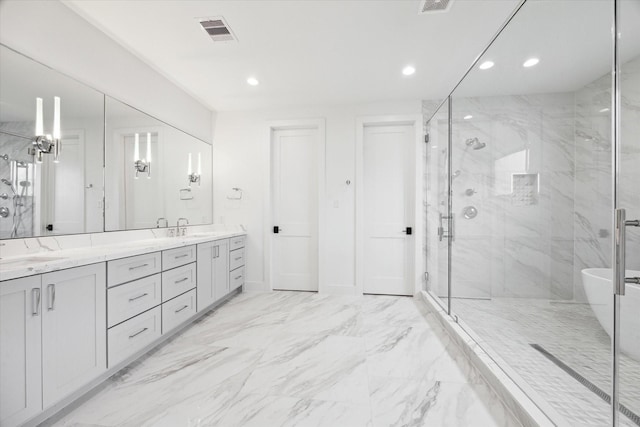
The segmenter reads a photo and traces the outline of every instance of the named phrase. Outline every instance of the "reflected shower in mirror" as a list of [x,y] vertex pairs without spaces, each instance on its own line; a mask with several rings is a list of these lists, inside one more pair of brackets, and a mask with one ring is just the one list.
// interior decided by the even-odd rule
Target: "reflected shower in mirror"
[[125,230],[172,226],[181,218],[188,218],[190,225],[212,223],[212,201],[211,146],[200,140],[165,123],[112,98],[106,97],[105,196],[105,231]]
[[0,46],[0,158],[0,239],[19,238],[49,235],[99,232],[103,230],[102,198],[103,164],[103,133],[104,99],[101,93],[20,54],[4,46]]

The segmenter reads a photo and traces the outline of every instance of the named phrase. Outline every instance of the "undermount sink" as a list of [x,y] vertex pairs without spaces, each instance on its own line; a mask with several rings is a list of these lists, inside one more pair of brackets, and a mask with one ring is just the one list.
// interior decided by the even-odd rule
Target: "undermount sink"
[[24,257],[8,259],[0,259],[0,265],[16,264],[21,263],[38,263],[54,261],[65,259],[65,257],[45,256],[32,256],[28,257]]

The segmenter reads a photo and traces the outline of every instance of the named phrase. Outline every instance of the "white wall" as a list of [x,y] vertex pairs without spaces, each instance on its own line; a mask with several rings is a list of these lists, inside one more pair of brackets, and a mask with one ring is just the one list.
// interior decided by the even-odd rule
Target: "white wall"
[[101,91],[146,112],[191,134],[206,141],[211,142],[215,113],[182,90],[59,1],[55,0],[35,1],[3,0],[0,4],[0,42],[14,49]]
[[[363,116],[382,115],[421,114],[421,101],[410,102],[361,105],[300,108],[287,110],[252,112],[220,112],[217,117],[213,148],[214,164],[213,176],[214,188],[214,223],[244,224],[248,230],[247,257],[247,288],[266,289],[268,281],[263,257],[268,234],[273,224],[267,223],[270,210],[270,201],[267,196],[270,169],[269,146],[269,121],[280,120],[322,118],[326,119],[326,194],[324,198],[326,213],[326,249],[323,255],[328,270],[323,272],[327,287],[351,294],[355,289],[355,198],[355,155],[356,119]],[[232,187],[240,187],[244,193],[242,201],[228,200]],[[347,180],[351,180],[351,185],[345,185]]]

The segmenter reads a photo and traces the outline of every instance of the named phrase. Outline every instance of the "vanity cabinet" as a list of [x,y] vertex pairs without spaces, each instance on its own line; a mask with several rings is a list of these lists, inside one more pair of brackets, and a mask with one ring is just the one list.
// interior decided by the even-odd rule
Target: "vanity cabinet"
[[15,426],[42,411],[41,344],[42,313],[41,308],[41,279],[39,275],[1,282],[0,288],[0,426]]
[[229,291],[229,239],[225,239],[204,243],[197,245],[197,311],[202,311],[218,300],[227,295]]
[[2,282],[0,288],[0,426],[18,425],[86,385],[106,370],[106,287],[105,264],[101,263]]
[[245,261],[245,236],[238,236],[230,239],[230,250],[229,255],[230,259],[229,272],[230,292],[244,285],[245,277],[244,269]]
[[42,363],[43,407],[46,408],[88,383],[106,370],[106,277],[105,264],[101,263],[49,273],[42,275]]

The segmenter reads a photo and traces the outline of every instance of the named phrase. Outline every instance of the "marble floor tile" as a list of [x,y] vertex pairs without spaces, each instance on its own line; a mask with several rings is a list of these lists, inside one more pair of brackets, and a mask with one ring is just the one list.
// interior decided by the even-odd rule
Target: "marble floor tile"
[[425,378],[419,380],[382,377],[370,377],[372,415],[372,423],[374,427],[408,426],[479,426],[514,426],[513,421],[510,415],[499,402],[491,399],[491,392],[487,386],[482,384],[470,384],[435,381]]
[[519,426],[434,318],[425,314],[413,298],[378,296],[337,296],[300,292],[240,293],[146,356],[110,378],[100,391],[82,403],[47,421],[44,425],[88,427],[123,427],[288,426],[372,427],[381,425],[436,426]]

